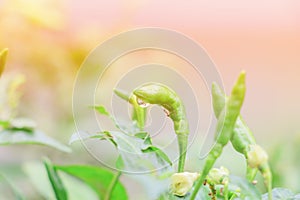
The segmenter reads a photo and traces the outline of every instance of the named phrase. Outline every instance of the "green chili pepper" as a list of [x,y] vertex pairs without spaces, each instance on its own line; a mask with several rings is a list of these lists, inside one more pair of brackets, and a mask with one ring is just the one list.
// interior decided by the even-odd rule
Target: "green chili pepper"
[[133,106],[132,119],[133,120],[137,122],[137,125],[138,127],[141,131],[144,130],[145,123],[146,119],[146,105],[140,105],[135,95],[133,94],[130,95],[125,93],[125,92],[115,89],[114,90],[115,94],[121,98],[129,102]]
[[[260,170],[262,174],[265,179],[265,183],[269,193],[269,199],[272,199],[272,192],[271,194],[272,186],[272,176],[269,165],[266,158],[261,161],[262,162],[255,160],[254,156],[249,156],[249,151],[251,154],[251,146],[256,145],[256,142],[252,132],[243,120],[241,116],[239,116],[236,121],[231,138],[231,142],[235,150],[240,153],[244,155],[247,160],[247,173],[246,178],[251,182],[253,181],[257,173],[258,169]],[[213,106],[215,114],[217,118],[225,106],[226,99],[225,95],[217,84],[213,82],[212,88]],[[258,167],[254,167],[249,166],[249,163],[258,161]],[[260,156],[263,156],[265,153],[263,149],[258,149]]]
[[155,104],[162,106],[167,111],[168,115],[172,120],[174,125],[174,129],[177,136],[178,143],[180,156],[179,155],[178,172],[183,172],[186,156],[187,147],[189,130],[188,122],[186,116],[185,109],[182,102],[176,93],[168,87],[164,85],[157,83],[149,83],[139,87],[133,91],[133,94],[137,96],[138,100],[144,102],[144,103]]
[[2,73],[3,73],[6,61],[7,53],[8,53],[8,49],[3,49],[0,53],[0,78]]
[[191,196],[191,200],[194,200],[197,194],[210,170],[213,166],[218,157],[221,155],[223,147],[227,144],[231,137],[236,120],[239,115],[243,102],[245,94],[245,72],[242,72],[239,76],[237,81],[234,86],[226,104],[226,109],[223,109],[220,115],[218,120],[216,133],[218,133],[218,138],[217,136],[216,143],[212,149],[209,153],[207,157],[200,177],[196,184],[193,192]]
[[145,125],[146,115],[146,105],[143,105],[139,104],[138,100],[136,96],[132,94],[129,99],[129,101],[133,106],[133,112],[132,119],[137,121],[137,124],[140,130],[143,130]]

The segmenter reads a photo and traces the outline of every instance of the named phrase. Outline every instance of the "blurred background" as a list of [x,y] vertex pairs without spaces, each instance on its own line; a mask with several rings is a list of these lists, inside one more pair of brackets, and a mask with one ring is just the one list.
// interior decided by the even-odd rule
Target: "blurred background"
[[[300,193],[299,153],[300,149],[300,104],[300,77],[300,2],[295,0],[283,1],[276,0],[243,2],[236,0],[230,0],[225,2],[215,1],[149,1],[145,0],[123,1],[114,0],[110,1],[50,0],[0,0],[0,48],[10,48],[5,73],[10,74],[21,73],[25,75],[26,81],[21,90],[23,94],[19,110],[21,116],[27,116],[37,121],[39,127],[53,137],[67,144],[70,135],[75,131],[72,113],[72,91],[77,71],[89,52],[102,42],[121,32],[140,27],[159,27],[178,31],[193,39],[203,47],[214,62],[222,77],[226,93],[230,91],[234,81],[241,70],[247,70],[247,93],[242,113],[246,121],[253,131],[257,140],[270,154],[270,158],[273,165],[275,186],[289,187]],[[58,162],[65,163],[98,163],[79,145],[75,148],[76,156],[66,155],[44,147],[24,146],[0,147],[0,169],[14,175],[21,185],[27,182],[18,177],[18,165],[24,161],[36,159],[43,155],[47,155]],[[218,161],[217,165],[223,164],[237,174],[244,174],[238,165],[243,163],[242,156],[232,157],[233,150],[228,146],[223,157]],[[130,191],[135,190],[132,183],[127,186]],[[155,54],[147,57],[150,61]],[[190,164],[191,169],[196,166]]]

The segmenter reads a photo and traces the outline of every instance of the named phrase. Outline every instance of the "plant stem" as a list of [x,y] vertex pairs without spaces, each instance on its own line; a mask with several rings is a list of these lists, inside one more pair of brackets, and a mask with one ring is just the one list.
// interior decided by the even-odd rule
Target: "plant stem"
[[119,178],[122,173],[121,171],[117,171],[116,175],[115,176],[112,180],[112,181],[109,186],[108,191],[106,193],[104,200],[110,200],[112,193],[115,187],[117,182],[118,182]]
[[178,163],[178,170],[177,172],[179,173],[184,171],[184,167],[186,158],[187,144],[188,146],[187,142],[188,144],[188,135],[186,134],[177,134],[177,138],[179,147],[179,154],[180,152]]
[[234,193],[230,198],[229,200],[232,200],[236,197],[238,196]]

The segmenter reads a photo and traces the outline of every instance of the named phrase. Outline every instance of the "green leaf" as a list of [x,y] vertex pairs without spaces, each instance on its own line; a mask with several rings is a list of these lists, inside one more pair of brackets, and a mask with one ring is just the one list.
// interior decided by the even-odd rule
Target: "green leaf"
[[26,132],[30,133],[36,128],[36,124],[33,120],[26,118],[13,118],[15,119],[11,119],[5,127],[5,129],[16,130],[26,131]]
[[[41,194],[44,198],[42,199],[55,199],[55,195],[53,190],[45,168],[43,164],[39,162],[27,162],[22,165],[22,168],[25,173],[28,177],[30,181],[33,185],[39,194]],[[99,199],[97,194],[95,193],[93,189],[92,189],[82,181],[77,178],[60,171],[57,171],[58,174],[67,192],[69,200],[80,200],[84,199],[93,200],[97,200]]]
[[142,149],[142,152],[145,153],[153,153],[151,152],[155,153],[158,159],[161,159],[166,162],[171,166],[172,166],[172,162],[166,154],[159,148],[152,145],[148,146],[146,149]]
[[97,193],[88,185],[76,177],[70,175],[60,171],[58,171],[58,175],[60,176],[64,186],[68,194],[68,199],[71,200],[85,200],[83,199],[92,200],[99,200]]
[[122,99],[126,101],[129,101],[130,97],[130,94],[127,94],[126,92],[119,89],[114,88],[114,90],[113,90],[116,95]]
[[116,167],[118,170],[122,170],[126,167],[125,166],[124,162],[121,156],[118,156],[117,160],[116,161]]
[[25,173],[29,179],[30,183],[32,183],[35,188],[39,194],[40,194],[46,199],[55,199],[55,195],[48,177],[47,172],[44,166],[41,162],[26,162],[22,164],[22,169]]
[[[143,171],[156,169],[170,165],[171,162],[167,155],[161,150],[159,148],[152,145],[149,145],[149,141],[150,137],[146,137],[145,139],[141,139],[136,137],[127,135],[123,133],[117,132],[110,132],[114,141],[117,145],[118,150],[121,156],[124,161],[126,169],[131,170],[138,169]],[[151,139],[150,142],[151,144]]]
[[[291,190],[284,188],[275,188],[272,190],[273,200],[294,200],[298,199],[297,194],[295,197],[294,194]],[[262,195],[262,200],[268,200],[268,195],[267,193]]]
[[80,132],[73,133],[69,141],[69,145],[73,144],[74,142],[87,140],[88,139],[93,139],[106,140],[110,141],[113,145],[117,147],[117,145],[110,134],[110,132],[106,131],[101,132],[96,134],[87,134],[89,133],[82,131],[78,131]]
[[8,53],[8,49],[3,49],[0,53],[0,78],[3,72],[5,67],[6,59]]
[[109,137],[109,135],[105,134],[108,132],[104,132],[95,134],[89,134],[86,132],[82,131],[78,131],[78,132],[73,133],[71,137],[70,136],[69,145],[70,145],[74,143],[74,142],[83,141],[89,139],[100,139],[98,140],[108,139]]
[[[79,132],[71,138],[73,142],[79,138],[84,139],[96,139],[98,138],[103,139],[103,138],[114,142],[112,142],[116,147],[119,153],[119,156],[116,162],[117,169],[129,171],[142,172],[164,168],[161,170],[155,171],[151,176],[139,175],[134,178],[140,180],[140,184],[144,186],[151,195],[156,197],[157,200],[158,195],[156,195],[161,189],[169,187],[167,185],[163,184],[164,180],[172,169],[164,166],[170,166],[165,160],[170,160],[165,158],[164,160],[159,157],[154,150],[156,150],[155,147],[149,148],[149,152],[147,153],[142,152],[142,149],[146,149],[150,146],[144,142],[146,138],[148,138],[147,134],[142,133],[135,136],[128,135],[122,132],[113,131],[109,132],[108,131],[98,134],[89,134],[85,132]],[[105,137],[99,136],[103,134],[107,135]],[[139,135],[140,137],[136,137]]]
[[[70,140],[70,143],[80,140],[95,139],[104,139],[110,141],[117,149],[121,157],[122,158],[117,158],[123,160],[122,162],[117,160],[118,169],[121,169],[133,171],[147,171],[162,168],[170,165],[171,161],[165,153],[157,147],[150,145],[149,140],[151,143],[151,138],[147,136],[144,140],[138,137],[125,134],[126,133],[115,131],[105,131],[100,133],[94,134],[89,134],[85,132],[78,132],[73,134]],[[143,134],[139,135],[143,137]],[[151,147],[148,149],[146,148]]]
[[57,200],[64,200],[68,199],[68,196],[63,184],[60,178],[57,173],[56,169],[54,167],[48,159],[44,159],[44,164],[47,171],[48,176],[55,194]]
[[[93,189],[98,195],[99,199],[104,199],[107,194],[107,192],[109,189],[110,184],[114,179],[115,175],[112,172],[102,168],[93,166],[85,166],[73,165],[71,166],[55,166],[55,169],[58,170],[62,171],[79,179],[83,181]],[[116,181],[115,187],[113,188],[110,200],[116,200],[120,199],[124,200],[128,199],[126,191],[124,187],[120,182],[121,181]]]
[[261,199],[261,195],[260,193],[254,185],[244,178],[239,177],[230,175],[230,182],[229,187],[234,188],[238,187],[239,188],[240,188],[241,199],[246,199],[250,200],[255,199]]
[[148,132],[141,131],[143,132],[139,132],[134,135],[136,137],[144,140],[144,144],[149,145],[153,144],[152,143],[151,137],[150,136]]
[[142,131],[137,133],[134,135],[136,137],[144,140],[149,137],[149,136],[148,132]]
[[110,114],[109,113],[103,105],[96,105],[91,107],[93,108],[99,113],[103,115],[110,116]]
[[6,181],[6,185],[9,186],[9,187],[12,191],[15,196],[15,199],[18,200],[25,200],[25,198],[15,186],[7,179],[4,175],[0,174],[0,180],[1,182],[1,178],[5,183]]
[[110,118],[114,124],[116,128],[125,132],[128,134],[131,133],[135,133],[139,131],[141,131],[140,130],[136,121],[135,121],[132,123],[127,121],[123,122],[117,121],[106,109],[103,105],[93,105],[95,106],[91,106],[91,108],[95,109],[97,112]]
[[74,143],[79,141],[83,141],[91,138],[91,134],[89,134],[86,132],[82,131],[78,131],[78,132],[73,133],[70,138],[68,144],[71,145]]
[[25,130],[11,129],[6,129],[8,130],[4,130],[0,131],[0,145],[4,145],[23,144],[32,144],[45,145],[67,153],[71,152],[70,148],[51,138],[46,135],[42,132],[38,130],[29,131]]

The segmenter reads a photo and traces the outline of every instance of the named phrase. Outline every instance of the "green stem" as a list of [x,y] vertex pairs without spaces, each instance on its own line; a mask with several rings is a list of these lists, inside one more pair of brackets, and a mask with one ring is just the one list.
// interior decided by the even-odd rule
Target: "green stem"
[[122,99],[130,103],[133,107],[132,120],[137,122],[137,125],[141,132],[142,130],[143,132],[144,128],[146,119],[146,107],[141,107],[137,102],[137,98],[135,95],[131,94],[127,94],[126,92],[119,90],[115,88],[114,91],[115,94]]
[[187,134],[177,134],[177,138],[179,146],[179,153],[178,168],[177,172],[179,173],[184,171],[184,168],[186,157],[187,146],[188,136]]
[[121,176],[122,172],[120,171],[118,171],[113,179],[110,184],[107,192],[106,193],[104,200],[110,200],[112,195],[112,193],[118,181],[120,176]]
[[224,190],[223,188],[224,194],[224,200],[228,200],[229,198],[228,199],[229,188],[228,190],[229,185],[228,184],[230,183],[226,183],[225,185],[224,183]]
[[254,180],[258,170],[257,168],[251,168],[247,163],[247,169],[246,176],[248,181],[251,182]]
[[265,185],[267,186],[268,192],[268,199],[271,200],[273,199],[272,194],[272,175],[270,167],[268,163],[268,162],[263,163],[261,166],[259,166],[260,171],[261,169],[262,175],[265,181]]
[[237,194],[234,193],[234,195],[233,193],[229,200],[233,200],[236,196],[237,198]]
[[[191,196],[190,200],[195,200],[198,192],[205,180],[207,175],[208,174],[210,170],[213,166],[216,160],[220,155],[222,152],[222,146],[218,144],[215,144],[213,148],[208,156],[204,166],[203,169],[203,170],[195,185],[194,189]],[[212,152],[214,153],[211,153]]]

